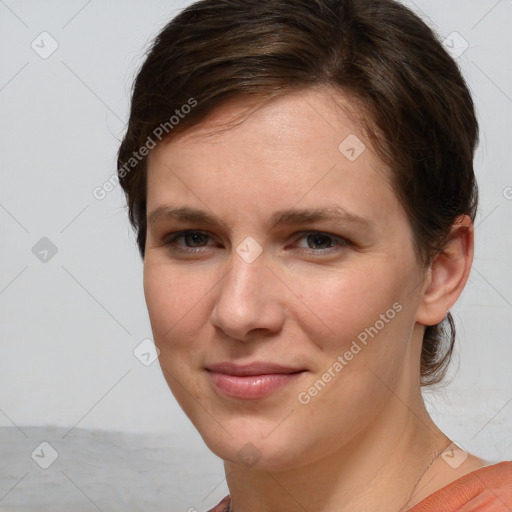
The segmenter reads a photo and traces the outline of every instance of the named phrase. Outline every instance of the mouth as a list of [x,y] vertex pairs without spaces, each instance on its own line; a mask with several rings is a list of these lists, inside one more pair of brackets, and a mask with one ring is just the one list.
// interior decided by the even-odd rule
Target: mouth
[[294,382],[304,374],[307,370],[283,366],[272,363],[257,362],[245,365],[237,365],[228,362],[211,365],[206,368],[211,383],[216,391],[226,397],[244,400],[259,399],[268,396]]

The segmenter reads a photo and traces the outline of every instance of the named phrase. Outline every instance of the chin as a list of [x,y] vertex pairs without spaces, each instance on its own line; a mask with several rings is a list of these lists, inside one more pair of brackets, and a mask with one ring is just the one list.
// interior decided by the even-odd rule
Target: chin
[[[243,422],[235,420],[226,423],[226,431],[217,425],[213,431],[212,426],[212,419],[206,420],[209,424],[204,429],[202,425],[195,425],[208,448],[216,455],[223,460],[237,465],[241,468],[265,471],[279,471],[291,469],[304,465],[308,462],[307,447],[299,444],[300,435],[294,434],[283,426],[279,427],[280,432],[275,431],[277,423],[261,420],[255,420],[252,427],[247,427],[247,419]],[[315,457],[311,455],[311,462]],[[231,436],[232,432],[237,432]]]

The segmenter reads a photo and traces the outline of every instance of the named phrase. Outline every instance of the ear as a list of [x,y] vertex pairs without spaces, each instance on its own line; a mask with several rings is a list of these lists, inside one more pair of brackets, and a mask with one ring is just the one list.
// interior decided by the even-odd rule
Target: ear
[[445,318],[450,308],[455,304],[466,284],[471,268],[474,252],[474,228],[471,220],[466,214],[457,218],[449,234],[445,248],[433,261],[427,273],[423,288],[423,295],[417,312],[416,321],[421,324],[426,326],[438,324]]

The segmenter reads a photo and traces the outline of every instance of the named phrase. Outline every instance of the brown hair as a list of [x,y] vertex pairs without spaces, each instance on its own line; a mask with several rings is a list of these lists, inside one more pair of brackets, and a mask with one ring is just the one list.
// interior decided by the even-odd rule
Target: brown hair
[[[200,0],[182,11],[156,37],[134,82],[128,128],[118,153],[118,177],[127,197],[130,220],[136,231],[140,254],[144,257],[146,230],[146,157],[147,150],[163,139],[173,137],[195,126],[224,101],[245,94],[266,100],[302,88],[331,86],[355,99],[367,135],[382,160],[389,166],[392,185],[410,220],[419,261],[427,267],[443,247],[448,233],[459,216],[466,214],[475,220],[478,192],[473,169],[473,157],[478,138],[478,125],[471,96],[457,65],[427,25],[406,7],[392,0]],[[445,375],[455,340],[455,325],[449,312],[443,323],[425,328],[421,361],[421,385],[439,383]]]

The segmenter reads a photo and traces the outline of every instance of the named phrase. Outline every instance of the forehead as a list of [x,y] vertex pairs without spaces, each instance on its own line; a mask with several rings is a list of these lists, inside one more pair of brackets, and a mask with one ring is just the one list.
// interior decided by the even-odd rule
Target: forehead
[[[156,153],[167,145],[209,143],[213,145],[221,144],[230,139],[235,134],[240,137],[247,135],[257,136],[273,144],[282,144],[304,134],[313,141],[317,132],[321,137],[327,129],[336,134],[337,139],[341,135],[340,130],[363,135],[362,115],[363,109],[361,103],[352,96],[331,86],[323,86],[314,88],[304,88],[272,97],[262,97],[255,95],[240,95],[222,102],[209,113],[200,123],[160,144],[153,153]],[[307,128],[317,127],[316,131]],[[323,125],[319,131],[319,124]]]
[[337,204],[367,217],[371,215],[379,216],[383,208],[397,208],[394,193],[389,184],[388,171],[373,150],[358,119],[358,107],[350,98],[332,90],[301,90],[260,104],[242,96],[224,103],[199,124],[178,137],[162,142],[150,154],[148,160],[148,210],[166,202],[191,201],[197,206],[199,201],[206,201],[213,206],[227,208],[225,197],[238,206],[276,209],[276,205],[288,207],[299,202],[301,207],[319,207],[323,203]]

